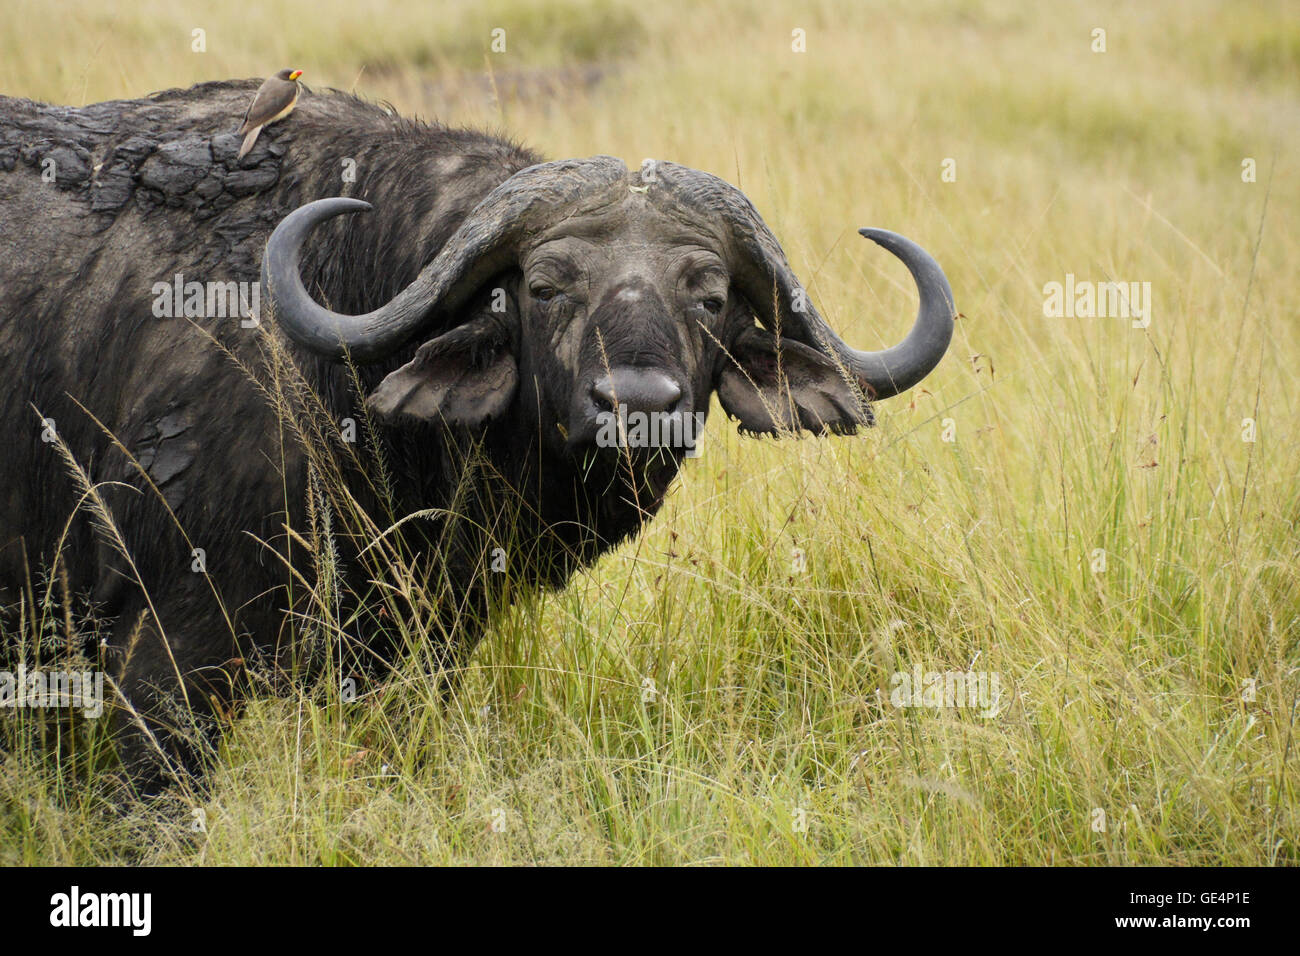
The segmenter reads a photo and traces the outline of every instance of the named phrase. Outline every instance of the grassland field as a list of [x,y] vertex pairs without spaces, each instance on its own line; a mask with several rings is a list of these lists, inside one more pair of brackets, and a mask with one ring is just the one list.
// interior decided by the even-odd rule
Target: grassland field
[[[519,603],[493,625],[449,706],[434,691],[419,653],[353,704],[330,692],[257,696],[230,726],[197,834],[188,810],[115,812],[50,750],[14,746],[0,758],[0,864],[148,862],[172,864],[1295,864],[1300,861],[1300,755],[1294,732],[1300,683],[1300,387],[1300,97],[1300,17],[1290,2],[752,2],[265,0],[256,4],[4,0],[0,92],[75,105],[298,66],[309,85],[343,88],[423,117],[506,132],[547,155],[669,159],[718,174],[750,195],[833,327],[861,349],[889,346],[909,327],[916,293],[903,267],[855,234],[858,226],[888,227],[918,240],[945,266],[961,313],[949,357],[919,389],[877,407],[878,427],[853,438],[758,441],[739,436],[716,408],[702,446],[647,531],[556,592]],[[997,708],[893,706],[896,674],[996,674]],[[1068,278],[1147,289],[1144,317],[1047,315],[1048,285]]]

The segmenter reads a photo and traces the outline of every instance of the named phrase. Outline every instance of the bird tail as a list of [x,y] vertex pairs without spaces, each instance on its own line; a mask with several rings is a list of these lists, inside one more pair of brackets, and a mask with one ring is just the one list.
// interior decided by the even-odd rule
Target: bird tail
[[243,158],[253,147],[258,137],[262,127],[258,125],[246,135],[237,156],[237,160]]

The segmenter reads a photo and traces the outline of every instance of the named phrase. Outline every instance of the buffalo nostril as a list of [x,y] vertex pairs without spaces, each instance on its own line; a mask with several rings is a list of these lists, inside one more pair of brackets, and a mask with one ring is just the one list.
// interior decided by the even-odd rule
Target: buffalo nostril
[[634,368],[617,368],[596,381],[591,388],[591,397],[598,410],[604,412],[613,411],[615,405],[624,406],[628,412],[652,413],[671,411],[682,396],[681,387],[665,373],[654,370]]

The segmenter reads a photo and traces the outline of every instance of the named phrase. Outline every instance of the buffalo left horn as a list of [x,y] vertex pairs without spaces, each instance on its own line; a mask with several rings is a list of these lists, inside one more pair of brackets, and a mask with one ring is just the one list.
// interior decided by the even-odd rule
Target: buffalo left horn
[[953,333],[955,313],[953,294],[941,267],[923,248],[905,237],[880,229],[860,229],[859,233],[884,247],[908,266],[920,293],[920,310],[909,334],[901,343],[883,351],[860,351],[849,346],[822,319],[791,269],[781,247],[750,201],[737,189],[714,175],[663,161],[657,164],[657,175],[663,195],[698,215],[714,220],[731,244],[729,265],[733,279],[765,327],[791,337],[836,359],[854,376],[869,398],[883,399],[905,391],[921,381],[937,365],[947,350]]

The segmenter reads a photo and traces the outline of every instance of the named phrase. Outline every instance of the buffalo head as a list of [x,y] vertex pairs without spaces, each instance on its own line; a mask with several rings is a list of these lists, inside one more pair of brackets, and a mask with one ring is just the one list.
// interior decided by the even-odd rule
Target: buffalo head
[[861,352],[847,345],[824,322],[794,275],[777,241],[744,194],[712,175],[669,163],[657,163],[648,176],[611,157],[541,163],[518,172],[485,197],[416,279],[390,302],[366,315],[340,315],[317,304],[302,285],[298,264],[300,248],[313,227],[333,216],[372,208],[358,199],[334,198],[308,203],[285,218],[268,241],[262,280],[274,304],[274,318],[291,338],[316,352],[368,362],[380,359],[422,333],[439,330],[370,394],[367,404],[382,417],[408,417],[474,428],[515,408],[559,454],[595,445],[603,415],[613,411],[704,418],[712,392],[746,432],[797,430],[847,432],[872,421],[868,401],[893,395],[915,385],[939,362],[951,338],[954,312],[951,290],[938,264],[921,247],[889,231],[860,230],[906,263],[921,293],[919,316],[904,342],[882,352]]

